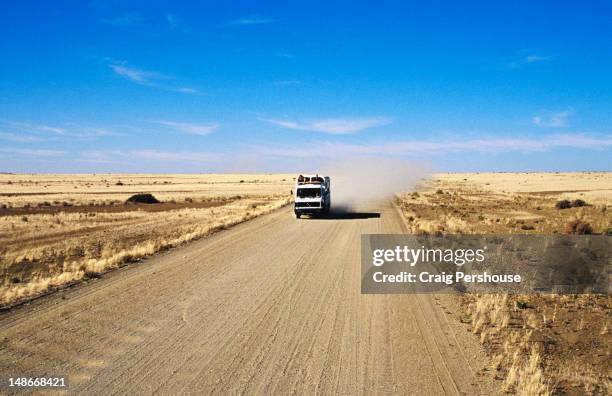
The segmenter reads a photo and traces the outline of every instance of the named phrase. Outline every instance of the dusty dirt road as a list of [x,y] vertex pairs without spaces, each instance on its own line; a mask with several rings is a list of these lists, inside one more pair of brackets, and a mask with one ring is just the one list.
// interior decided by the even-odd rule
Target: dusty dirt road
[[279,394],[493,394],[492,385],[479,372],[486,362],[472,337],[450,316],[443,296],[413,295],[360,295],[360,234],[365,233],[400,233],[403,226],[395,209],[389,205],[374,209],[381,217],[366,214],[338,216],[334,219],[294,219],[289,207],[112,273],[83,286],[61,292],[0,316],[0,375],[69,375],[69,393],[124,394],[214,393]]

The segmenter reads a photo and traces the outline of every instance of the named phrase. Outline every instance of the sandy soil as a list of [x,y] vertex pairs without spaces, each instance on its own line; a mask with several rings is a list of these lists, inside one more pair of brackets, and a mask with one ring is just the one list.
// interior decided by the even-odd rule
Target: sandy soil
[[280,174],[107,174],[0,174],[0,209],[4,207],[24,207],[81,205],[122,204],[130,195],[143,192],[152,193],[162,202],[175,201],[182,202],[187,198],[198,200],[214,197],[229,197],[237,195],[262,195],[287,194],[293,186],[295,175]]
[[344,215],[334,219],[294,219],[289,207],[129,267],[109,273],[87,285],[70,289],[14,310],[0,318],[0,374],[69,374],[72,393],[117,394],[140,393],[288,394],[292,393],[355,394],[493,394],[498,387],[486,371],[487,361],[479,344],[453,317],[456,306],[444,297],[420,295],[360,295],[359,241],[361,233],[399,233],[405,231],[396,209],[387,206],[364,208],[364,212],[380,211],[381,217]]
[[[502,390],[506,392],[528,394],[590,395],[609,394],[612,390],[612,336],[609,329],[612,318],[612,298],[604,295],[552,295],[515,296],[493,295],[463,295],[459,300],[463,314],[459,317],[479,339],[491,358],[491,369],[499,379],[503,380]],[[612,234],[612,173],[518,173],[440,174],[423,184],[418,192],[399,194],[399,203],[411,233],[448,234],[563,234],[571,231],[568,225],[579,221],[588,225],[592,234]],[[560,209],[555,206],[560,200],[584,200],[585,206]]]
[[[505,234],[564,234],[568,222],[578,219],[590,224],[593,233],[612,233],[612,173],[574,173],[568,174],[546,173],[502,173],[492,174],[482,173],[480,174],[439,174],[421,185],[417,192],[399,194],[403,213],[410,222],[410,233],[421,233],[486,234],[492,233]],[[561,200],[584,200],[584,206],[559,210],[555,205]]]
[[[22,306],[0,316],[0,375],[70,375],[72,393],[288,393],[495,394],[499,392],[533,394],[604,394],[611,389],[611,298],[606,296],[400,295],[360,295],[359,238],[362,233],[511,233],[534,234],[565,233],[567,223],[578,219],[591,224],[593,233],[608,233],[612,224],[612,173],[437,174],[416,193],[399,194],[399,212],[389,205],[364,207],[360,214],[345,214],[328,220],[293,219],[289,207],[117,270]],[[81,180],[76,189],[91,189],[92,194],[72,194],[64,177],[50,193],[58,198],[47,205],[48,196],[40,192],[41,181],[20,181],[21,194],[13,191],[3,197],[7,203],[5,218],[20,218],[23,212],[31,219],[14,227],[37,227],[36,217],[55,219],[65,206],[60,222],[80,221],[82,214],[92,212],[100,223],[121,221],[133,237],[142,238],[139,219],[148,219],[144,229],[155,231],[172,219],[175,229],[215,218],[220,213],[214,203],[220,196],[234,203],[235,193],[278,191],[279,186],[291,187],[291,177],[269,175],[260,177],[235,175],[221,181],[186,179],[184,175],[167,175],[153,181],[150,175],[120,176],[123,186],[104,181]],[[168,200],[146,213],[118,203],[131,193],[155,190]],[[588,205],[559,210],[554,206],[560,199],[584,199]],[[60,199],[71,199],[66,207]]]
[[556,172],[532,172],[530,173],[463,173],[441,174],[435,176],[438,182],[443,184],[447,183],[456,186],[460,186],[466,189],[487,191],[497,194],[506,194],[527,193],[540,196],[553,195],[562,199],[575,199],[580,198],[589,201],[594,204],[609,203],[612,198],[612,172],[574,172],[570,173]]
[[[48,175],[0,174],[0,294],[0,308],[4,308],[73,282],[91,277],[170,247],[190,241],[273,210],[289,202],[292,179],[289,175],[130,175]],[[126,203],[126,199],[137,193],[152,193],[161,203],[145,204]]]

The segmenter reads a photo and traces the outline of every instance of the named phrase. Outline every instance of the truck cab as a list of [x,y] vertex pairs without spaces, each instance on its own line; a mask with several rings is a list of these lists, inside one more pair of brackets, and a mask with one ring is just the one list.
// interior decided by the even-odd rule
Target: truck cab
[[331,206],[330,183],[330,178],[327,176],[320,176],[317,174],[312,175],[306,174],[301,174],[296,178],[294,212],[296,217],[300,218],[302,214],[316,215],[325,214],[329,212]]

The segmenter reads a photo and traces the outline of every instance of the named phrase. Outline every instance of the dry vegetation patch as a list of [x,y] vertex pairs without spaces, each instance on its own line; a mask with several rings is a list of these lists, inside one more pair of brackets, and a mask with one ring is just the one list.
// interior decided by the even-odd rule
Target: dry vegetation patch
[[[0,210],[0,306],[7,306],[71,282],[98,276],[103,272],[160,251],[201,237],[276,209],[289,203],[292,178],[285,175],[219,175],[218,179],[209,175],[196,176],[164,175],[78,176],[81,183],[74,183],[74,176],[64,176],[48,175],[28,175],[29,184],[22,187],[24,191],[15,190],[25,175],[3,175],[5,183],[14,189],[0,197],[5,208]],[[99,203],[95,199],[100,193],[93,182],[99,178],[97,185],[119,177],[125,181],[139,180],[137,193],[114,192],[105,195],[105,200]],[[71,203],[65,206],[61,200],[45,205],[46,191],[32,192],[31,183],[54,186],[54,193]],[[86,194],[70,195],[70,187],[92,188],[91,196]],[[168,201],[156,202],[158,197],[165,197]],[[141,192],[145,185],[149,189],[149,193]],[[31,202],[24,203],[23,198],[28,196]],[[246,179],[251,183],[239,183]],[[234,184],[246,187],[234,188]],[[238,190],[241,195],[231,194]],[[229,189],[225,192],[219,186]]]
[[469,324],[471,331],[478,336],[492,356],[492,368],[502,383],[503,390],[512,393],[531,395],[560,394],[576,395],[593,394],[610,394],[612,383],[608,376],[610,372],[610,338],[608,328],[610,317],[611,302],[609,297],[598,295],[462,295],[461,299],[465,314],[464,322]]
[[[607,394],[612,393],[612,337],[609,330],[611,316],[612,300],[609,296],[595,295],[522,295],[460,295],[463,308],[463,321],[480,340],[491,356],[493,370],[500,381],[502,392],[525,395],[562,394],[566,395]],[[438,175],[421,186],[417,192],[398,194],[398,203],[412,233],[429,234],[612,234],[612,173],[562,173],[486,174],[450,174]]]

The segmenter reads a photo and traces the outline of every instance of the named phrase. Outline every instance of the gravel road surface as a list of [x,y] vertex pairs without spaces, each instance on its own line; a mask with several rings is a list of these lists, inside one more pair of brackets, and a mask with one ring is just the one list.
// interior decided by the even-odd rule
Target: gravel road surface
[[358,213],[336,215],[329,219],[295,219],[289,207],[118,270],[86,284],[53,294],[0,315],[0,376],[70,376],[69,393],[120,394],[184,393],[203,394],[421,394],[491,394],[495,392],[481,371],[486,362],[476,341],[452,315],[449,296],[417,295],[360,295],[360,235],[364,233],[403,233],[403,224],[395,208],[389,204]]

